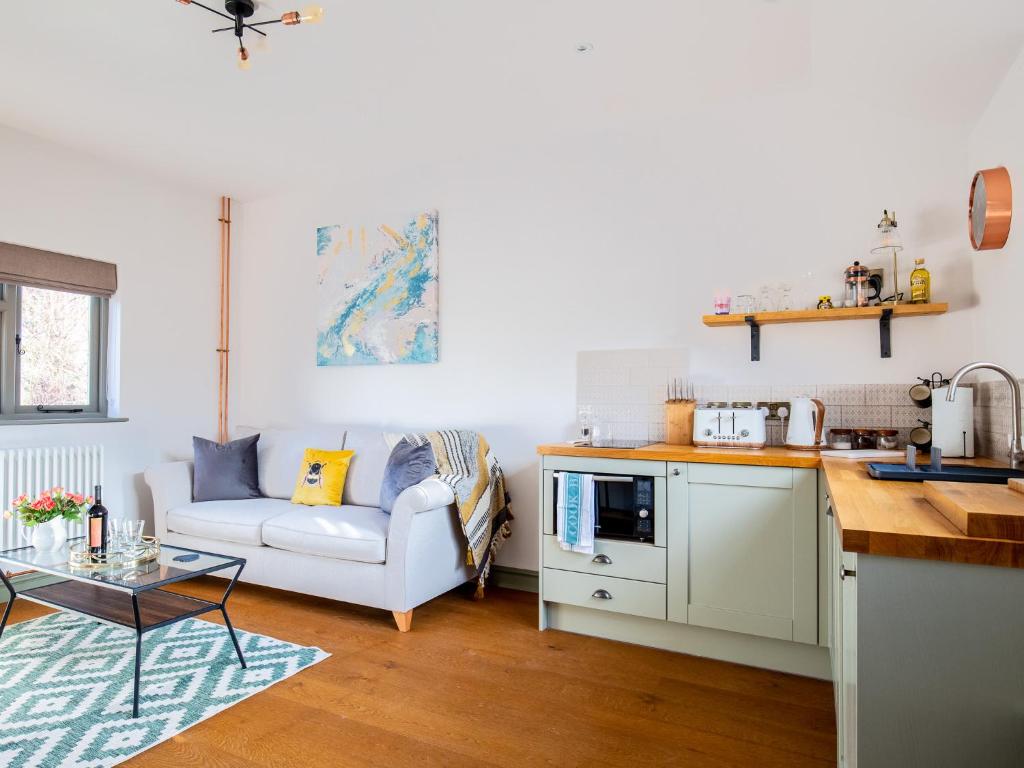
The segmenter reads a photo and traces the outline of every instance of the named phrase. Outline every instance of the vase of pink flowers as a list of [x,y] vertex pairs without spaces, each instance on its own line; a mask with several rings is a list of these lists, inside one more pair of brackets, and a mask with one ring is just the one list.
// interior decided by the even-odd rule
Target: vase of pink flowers
[[40,493],[34,500],[23,494],[12,501],[12,509],[5,514],[5,518],[16,517],[25,527],[21,534],[29,544],[39,550],[51,550],[58,549],[64,545],[67,539],[66,521],[80,521],[93,502],[92,498],[69,492],[58,486]]

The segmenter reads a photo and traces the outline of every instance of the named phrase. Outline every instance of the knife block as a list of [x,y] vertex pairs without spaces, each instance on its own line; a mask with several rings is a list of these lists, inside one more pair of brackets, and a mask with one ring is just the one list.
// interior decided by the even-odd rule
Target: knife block
[[673,445],[692,445],[694,418],[697,402],[693,400],[675,400],[666,402],[666,432],[665,443]]

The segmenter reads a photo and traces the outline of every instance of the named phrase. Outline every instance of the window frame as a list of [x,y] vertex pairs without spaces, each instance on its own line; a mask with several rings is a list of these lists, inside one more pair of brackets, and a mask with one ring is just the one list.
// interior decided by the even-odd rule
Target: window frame
[[90,421],[107,418],[107,362],[109,299],[91,295],[90,401],[80,406],[56,406],[54,411],[40,411],[36,405],[20,405],[20,362],[17,352],[17,338],[20,328],[22,286],[11,283],[0,283],[0,424]]

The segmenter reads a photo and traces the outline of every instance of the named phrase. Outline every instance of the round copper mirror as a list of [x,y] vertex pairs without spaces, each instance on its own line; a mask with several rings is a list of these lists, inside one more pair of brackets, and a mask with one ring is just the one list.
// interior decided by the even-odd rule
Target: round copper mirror
[[969,206],[969,224],[971,244],[975,250],[1001,249],[1007,241],[1010,229],[1012,213],[1012,188],[1009,173],[1005,167],[979,171],[975,174],[971,188]]

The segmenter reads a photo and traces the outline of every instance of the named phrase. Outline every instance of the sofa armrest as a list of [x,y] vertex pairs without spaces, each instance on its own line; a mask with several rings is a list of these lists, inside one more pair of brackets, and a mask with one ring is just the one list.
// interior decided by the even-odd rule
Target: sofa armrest
[[386,568],[386,600],[388,609],[404,612],[472,577],[456,575],[465,570],[465,540],[458,526],[458,513],[453,507],[455,499],[452,489],[435,478],[429,478],[399,494],[392,511],[387,543]]
[[446,507],[455,502],[454,493],[450,487],[434,477],[423,480],[419,483],[404,490],[397,498],[391,513],[394,522],[397,517],[408,517],[432,509]]
[[166,520],[167,511],[176,507],[186,505],[192,502],[193,473],[193,463],[185,461],[159,464],[145,469],[144,477],[151,490],[153,498],[153,512],[155,533],[159,538],[167,533]]

